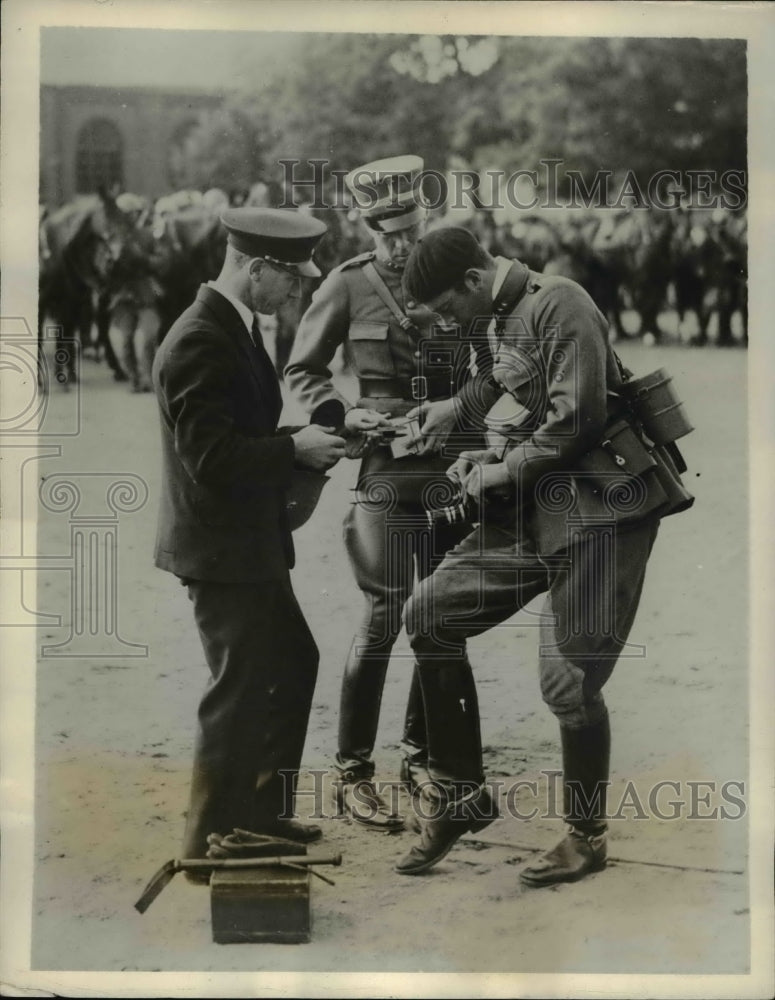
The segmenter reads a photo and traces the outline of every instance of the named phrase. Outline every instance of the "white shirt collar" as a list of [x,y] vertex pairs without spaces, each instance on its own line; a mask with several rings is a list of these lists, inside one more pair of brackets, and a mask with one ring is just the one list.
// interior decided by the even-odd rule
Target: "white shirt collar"
[[252,331],[254,319],[254,313],[243,303],[228,292],[215,280],[207,281],[207,285],[215,290],[220,294],[233,306],[240,316],[247,327],[248,332],[252,337]]
[[495,301],[509,271],[513,261],[498,255],[495,259],[497,263],[497,267],[492,289],[492,299]]

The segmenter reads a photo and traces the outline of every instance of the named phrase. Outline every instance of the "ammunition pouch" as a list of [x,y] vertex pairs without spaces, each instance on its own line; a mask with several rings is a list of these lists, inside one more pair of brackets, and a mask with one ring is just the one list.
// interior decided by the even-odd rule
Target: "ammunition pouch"
[[628,420],[619,418],[610,423],[602,440],[578,461],[579,475],[573,474],[576,497],[576,513],[583,519],[600,520],[601,516],[623,522],[643,519],[650,516],[663,517],[692,507],[695,498],[684,488],[679,472],[687,470],[681,454],[674,442],[658,445],[644,437]]

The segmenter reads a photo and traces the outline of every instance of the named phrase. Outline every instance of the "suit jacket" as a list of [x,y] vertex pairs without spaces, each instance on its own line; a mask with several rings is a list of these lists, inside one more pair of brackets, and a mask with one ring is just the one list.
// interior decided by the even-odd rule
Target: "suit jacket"
[[260,582],[284,577],[293,563],[293,546],[287,522],[284,491],[290,481],[294,464],[294,445],[288,433],[276,428],[283,403],[273,364],[262,344],[254,346],[244,323],[232,305],[213,288],[202,286],[194,303],[174,323],[157,352],[153,368],[153,380],[161,415],[163,474],[155,565],[183,577],[224,582]]

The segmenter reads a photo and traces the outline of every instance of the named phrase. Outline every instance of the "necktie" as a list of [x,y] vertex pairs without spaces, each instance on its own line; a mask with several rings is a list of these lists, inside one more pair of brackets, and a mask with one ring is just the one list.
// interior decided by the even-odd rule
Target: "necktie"
[[[274,365],[264,345],[259,326],[258,319],[254,316],[250,334],[256,354],[256,362],[258,369],[263,372],[263,380],[269,394],[267,398],[272,400],[272,404],[276,407],[278,417],[282,406],[282,400],[279,383],[275,371]],[[271,372],[271,378],[267,374]]]

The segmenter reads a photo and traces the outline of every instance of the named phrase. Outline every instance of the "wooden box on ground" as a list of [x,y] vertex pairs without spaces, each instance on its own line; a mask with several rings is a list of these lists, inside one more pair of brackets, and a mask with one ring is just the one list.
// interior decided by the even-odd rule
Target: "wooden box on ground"
[[214,943],[302,943],[310,941],[310,875],[308,871],[282,866],[271,866],[252,869],[214,871],[210,883],[212,929]]

